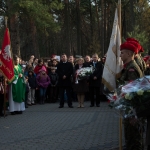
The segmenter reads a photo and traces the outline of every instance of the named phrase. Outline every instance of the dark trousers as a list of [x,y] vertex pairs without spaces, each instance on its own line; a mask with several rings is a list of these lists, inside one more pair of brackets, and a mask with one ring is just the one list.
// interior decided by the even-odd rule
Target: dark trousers
[[54,87],[50,87],[50,101],[52,102],[56,102],[56,101],[58,98],[58,87],[56,86]]
[[36,103],[39,103],[40,101],[40,90],[38,89],[36,90],[35,91],[35,95]]
[[148,116],[147,119],[147,124],[146,137],[146,143],[149,147],[149,150],[150,150],[150,116]]
[[71,88],[71,98],[73,101],[77,101],[77,94],[75,93],[73,88]]
[[95,103],[95,97],[94,97],[96,94],[96,105],[99,105],[100,103],[100,87],[90,87],[89,89],[90,95],[91,105],[94,105]]
[[72,106],[71,92],[71,87],[61,87],[59,88],[60,100],[60,106],[64,106],[64,94],[66,89],[67,98],[69,99],[67,99],[68,103],[68,106]]
[[27,106],[28,97],[28,93],[30,92],[25,92],[25,106]]
[[0,114],[3,114],[3,110],[4,100],[4,94],[0,94]]
[[89,101],[90,99],[90,95],[89,91],[85,93],[85,101]]
[[133,125],[130,123],[130,119],[126,118],[128,119],[124,119],[124,129],[125,141],[125,145],[127,150],[144,150],[143,139],[143,130],[142,128],[141,130],[139,125]]
[[50,84],[47,88],[46,95],[46,102],[51,103],[52,99],[51,101],[51,86]]

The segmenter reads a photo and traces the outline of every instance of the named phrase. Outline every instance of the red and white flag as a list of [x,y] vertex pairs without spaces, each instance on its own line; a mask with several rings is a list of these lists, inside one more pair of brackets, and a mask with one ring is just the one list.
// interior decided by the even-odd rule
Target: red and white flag
[[1,70],[3,74],[8,80],[10,83],[14,78],[14,68],[12,56],[11,49],[10,37],[9,30],[10,29],[6,28],[3,41],[2,48],[0,55],[0,72]]

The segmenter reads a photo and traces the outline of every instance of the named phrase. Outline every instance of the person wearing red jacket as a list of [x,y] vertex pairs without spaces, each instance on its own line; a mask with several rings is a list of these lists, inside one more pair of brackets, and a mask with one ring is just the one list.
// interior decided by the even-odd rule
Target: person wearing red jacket
[[34,73],[37,75],[38,74],[40,69],[42,69],[43,65],[45,67],[46,71],[47,74],[47,70],[46,67],[43,62],[43,59],[39,59],[38,62],[37,66],[34,68]]

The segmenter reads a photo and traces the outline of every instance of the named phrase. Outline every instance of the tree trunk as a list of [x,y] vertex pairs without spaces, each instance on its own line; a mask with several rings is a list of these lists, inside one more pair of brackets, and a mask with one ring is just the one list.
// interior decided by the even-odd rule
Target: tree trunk
[[100,41],[100,25],[99,16],[99,12],[98,7],[97,0],[95,0],[95,3],[96,7],[95,5],[96,12],[97,22],[98,34],[98,38]]
[[76,12],[77,16],[76,21],[77,19],[76,23],[77,29],[77,51],[80,56],[81,54],[81,22],[80,9],[80,0],[76,0]]
[[106,47],[104,55],[105,55],[108,49],[109,44],[110,40],[110,35],[111,37],[110,32],[111,32],[110,29],[111,28],[113,27],[110,25],[110,18],[113,16],[110,15],[111,13],[110,14],[111,10],[110,12],[111,6],[109,2],[107,8],[107,12],[106,19],[107,17],[107,21],[106,25],[107,23],[106,32],[106,40],[107,44],[106,42]]
[[91,35],[91,39],[90,37],[91,42],[89,43],[93,44],[93,20],[92,11],[91,0],[89,0],[89,4],[90,12],[90,23]]
[[64,45],[64,49],[67,55],[71,54],[70,53],[70,34],[69,21],[70,23],[69,19],[70,21],[69,16],[70,15],[69,8],[69,0],[65,0],[65,8],[64,6],[65,13],[65,17],[64,24],[65,28],[64,33],[65,31],[64,36],[65,34],[64,40],[65,38],[64,42],[65,41]]
[[105,52],[104,51],[104,0],[101,0],[101,44],[102,54],[103,56]]
[[20,42],[19,27],[19,22],[18,15],[16,12],[15,14],[11,16],[10,21],[10,30],[11,44],[13,54],[15,54],[20,57],[21,57],[20,50]]
[[134,6],[133,2],[134,4],[133,0],[131,0],[130,3],[130,17],[131,29],[130,27],[131,31],[132,32],[134,28]]
[[107,4],[107,2],[105,0],[104,9],[104,19],[103,17],[104,21],[104,41],[103,54],[104,55],[107,48],[106,49],[107,45],[106,34],[107,30],[106,32],[107,28],[107,23],[106,25],[107,21],[107,19],[108,19],[106,14],[107,6],[106,2]]
[[35,55],[36,58],[40,58],[39,49],[37,39],[37,32],[36,27],[33,20],[30,21],[31,32],[31,36],[33,47],[33,49],[31,51],[31,55]]

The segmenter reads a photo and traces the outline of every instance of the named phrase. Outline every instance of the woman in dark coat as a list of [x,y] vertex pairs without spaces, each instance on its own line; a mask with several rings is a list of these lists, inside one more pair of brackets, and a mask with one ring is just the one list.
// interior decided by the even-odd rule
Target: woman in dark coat
[[[78,93],[77,94],[78,101],[79,103],[78,108],[81,108],[79,107],[83,108],[84,106],[84,102],[85,94],[88,90],[88,86],[87,79],[82,79],[84,80],[80,80],[79,79],[78,84],[74,84],[74,92]],[[75,66],[75,75],[76,77],[77,70],[81,68],[87,67],[84,63],[84,59],[83,58],[79,58],[77,61],[77,64]]]

